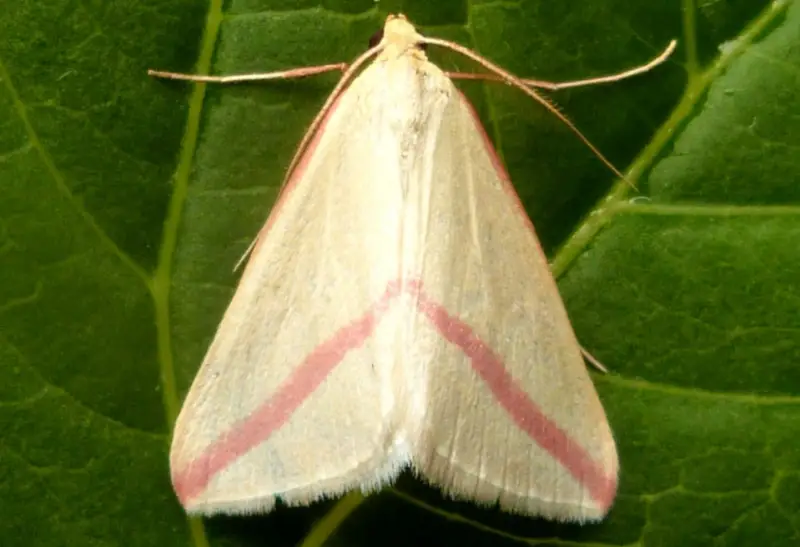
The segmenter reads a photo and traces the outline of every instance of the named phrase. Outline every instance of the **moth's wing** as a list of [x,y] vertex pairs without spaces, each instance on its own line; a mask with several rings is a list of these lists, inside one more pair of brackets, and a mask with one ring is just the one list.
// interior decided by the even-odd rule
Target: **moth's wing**
[[[460,93],[454,92],[443,114],[431,162],[423,171],[433,173],[431,181],[421,181],[420,192],[429,197],[419,217],[429,219],[421,232],[420,255],[416,260],[421,271],[417,305],[422,315],[419,340],[428,346],[423,350],[429,359],[427,408],[413,456],[418,471],[452,495],[499,505],[509,511],[565,520],[583,521],[602,518],[615,497],[618,467],[616,448],[607,420],[582,358],[578,344],[545,257],[527,217],[472,108]],[[435,339],[428,334],[431,328],[439,334]]]
[[[392,356],[386,356],[374,332],[378,324],[387,323],[398,288],[386,283],[396,276],[396,257],[390,247],[400,215],[398,200],[384,189],[396,175],[375,164],[374,137],[369,130],[371,119],[370,91],[380,82],[369,68],[345,92],[319,132],[262,231],[236,291],[186,399],[175,426],[170,458],[173,485],[188,513],[248,513],[271,510],[277,496],[287,503],[301,504],[359,486],[369,489],[393,478],[408,456],[392,444],[391,402],[385,398]],[[386,185],[377,184],[373,174],[380,173]]]

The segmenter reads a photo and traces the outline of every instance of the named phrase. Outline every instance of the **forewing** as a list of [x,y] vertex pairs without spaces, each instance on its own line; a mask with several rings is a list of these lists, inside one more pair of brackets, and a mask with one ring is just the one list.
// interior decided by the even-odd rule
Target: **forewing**
[[414,457],[419,472],[451,494],[489,503],[497,502],[506,510],[551,518],[581,521],[602,518],[615,496],[618,465],[615,444],[602,407],[586,369],[577,342],[547,262],[528,219],[468,102],[455,91],[444,113],[429,168],[432,180],[420,180],[420,194],[429,196],[419,216],[427,220],[420,225],[419,280],[415,288],[421,333],[438,332],[438,337],[420,335],[429,364],[427,410],[420,427]]
[[[396,256],[390,251],[400,213],[396,197],[385,191],[395,175],[375,165],[374,136],[370,134],[370,90],[376,87],[368,68],[346,91],[314,139],[258,240],[239,285],[187,397],[176,424],[171,451],[171,471],[176,491],[189,513],[242,513],[270,510],[277,495],[288,503],[303,503],[358,486],[372,488],[393,477],[405,456],[393,453],[391,402],[384,397],[390,374],[373,332],[391,310],[398,288],[387,282],[396,277]],[[376,184],[374,173],[381,173],[386,184]]]

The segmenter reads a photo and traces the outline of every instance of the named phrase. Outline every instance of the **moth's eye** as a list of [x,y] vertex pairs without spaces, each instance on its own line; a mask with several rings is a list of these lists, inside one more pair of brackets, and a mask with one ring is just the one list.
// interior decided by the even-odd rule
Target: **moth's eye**
[[383,37],[383,29],[380,29],[371,36],[369,40],[369,48],[373,48],[379,44]]
[[428,45],[427,43],[418,43],[417,42],[416,47],[423,51],[427,51]]

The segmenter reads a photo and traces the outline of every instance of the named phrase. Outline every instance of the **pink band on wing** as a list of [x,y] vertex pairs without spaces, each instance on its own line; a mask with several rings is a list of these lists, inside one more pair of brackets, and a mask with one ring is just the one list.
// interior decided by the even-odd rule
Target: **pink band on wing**
[[180,499],[186,503],[202,493],[214,477],[244,454],[267,440],[271,434],[288,421],[296,409],[315,391],[349,351],[361,346],[372,334],[393,301],[402,293],[412,294],[420,312],[428,318],[445,339],[457,346],[470,358],[472,365],[513,420],[530,438],[549,453],[583,486],[602,509],[609,508],[616,491],[616,477],[608,477],[582,446],[545,414],[514,381],[501,360],[474,332],[470,326],[452,315],[441,305],[432,301],[423,291],[421,281],[405,281],[401,280],[390,281],[383,294],[364,314],[336,332],[332,337],[315,348],[271,398],[221,436],[198,457],[173,476],[173,484]]

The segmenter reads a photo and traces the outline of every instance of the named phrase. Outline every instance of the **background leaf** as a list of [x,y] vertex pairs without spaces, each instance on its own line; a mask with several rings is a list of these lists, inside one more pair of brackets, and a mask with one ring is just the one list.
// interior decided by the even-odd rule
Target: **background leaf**
[[[128,1],[24,0],[7,4],[0,14],[0,276],[0,545],[172,546],[331,545],[497,544],[691,546],[795,545],[800,539],[800,367],[800,210],[800,115],[800,4],[749,0],[624,2],[613,0],[543,1],[383,0],[164,0]],[[675,36],[682,44],[670,63],[650,74],[619,84],[556,94],[555,99],[592,141],[637,184],[641,196],[620,183],[552,116],[504,85],[466,85],[551,256],[577,335],[613,372],[595,379],[619,443],[622,466],[620,497],[604,524],[578,527],[510,516],[447,500],[405,475],[396,487],[364,500],[357,495],[260,517],[187,521],[173,496],[167,472],[168,430],[237,280],[229,272],[264,220],[296,143],[334,83],[335,76],[268,85],[206,88],[154,81],[145,76],[146,68],[219,73],[262,71],[353,59],[389,13],[403,11],[427,34],[456,39],[518,74],[559,81],[613,72],[647,60]],[[464,60],[431,52],[445,68],[473,69]]]

